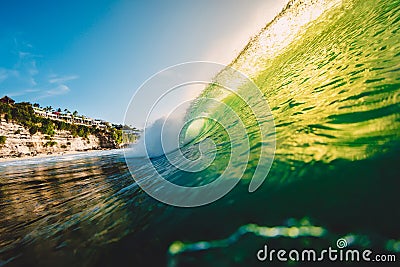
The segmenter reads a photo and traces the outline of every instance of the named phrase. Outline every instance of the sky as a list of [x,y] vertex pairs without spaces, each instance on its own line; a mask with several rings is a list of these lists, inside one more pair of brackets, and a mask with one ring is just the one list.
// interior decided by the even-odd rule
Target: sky
[[211,61],[228,65],[240,52],[251,38],[282,9],[286,0],[163,0],[133,1],[125,0],[51,1],[33,1],[3,0],[0,4],[0,97],[6,94],[18,102],[26,101],[56,108],[68,109],[90,117],[102,119],[116,123],[122,123],[127,106],[135,91],[152,75],[169,66],[190,61]]

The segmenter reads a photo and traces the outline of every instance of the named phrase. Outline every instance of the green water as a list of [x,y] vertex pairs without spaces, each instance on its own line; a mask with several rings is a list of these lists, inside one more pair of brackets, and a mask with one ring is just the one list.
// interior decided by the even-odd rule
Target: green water
[[[215,85],[210,86],[201,97],[219,100],[229,105],[238,114],[245,125],[251,143],[250,158],[242,183],[243,187],[232,192],[231,197],[238,213],[237,218],[225,220],[229,225],[250,222],[273,225],[281,223],[286,218],[312,218],[336,234],[336,238],[351,233],[365,234],[367,241],[358,243],[365,247],[373,247],[377,250],[385,250],[387,240],[400,240],[398,197],[399,182],[400,114],[400,1],[357,1],[334,1],[319,17],[293,31],[293,41],[283,48],[267,39],[276,38],[267,32],[292,14],[304,12],[299,8],[306,4],[305,9],[316,8],[310,1],[297,1],[256,37],[230,66],[250,76],[262,92],[270,105],[276,128],[276,146],[275,159],[267,179],[262,188],[251,196],[243,193],[259,161],[261,142],[259,124],[251,109],[263,112],[263,106],[255,99],[250,108],[238,97]],[[193,259],[204,260],[207,264],[211,258],[222,265],[227,251],[239,256],[236,261],[258,263],[248,253],[256,251],[255,237],[242,241],[223,241],[236,231],[232,231],[209,243],[173,243],[172,251],[183,251],[182,261]],[[242,139],[226,135],[224,131],[213,123],[207,123],[200,139],[210,137],[219,145],[218,150],[229,154],[231,145],[241,145]],[[222,109],[214,108],[202,99],[193,104],[191,116],[207,113],[222,120],[226,119]],[[308,246],[310,241],[289,242],[284,240],[272,242],[277,246]],[[239,95],[245,95],[250,99],[246,85],[241,85],[237,91]],[[229,80],[229,73],[222,71],[215,80]],[[216,165],[225,166],[227,158],[217,156]],[[334,243],[334,237],[324,237],[328,244]],[[269,238],[264,236],[258,243],[259,247]],[[311,241],[316,246],[322,246],[318,241]],[[199,236],[198,242],[205,238]]]
[[[399,143],[399,133],[400,45],[399,28],[399,1],[345,1],[338,8],[328,11],[311,24],[298,40],[290,44],[285,50],[275,57],[266,59],[261,70],[250,75],[267,99],[275,120],[278,144],[276,154],[277,158],[287,161],[299,161],[307,163],[317,161],[328,163],[336,159],[347,159],[353,161],[369,158],[376,154],[388,152]],[[224,99],[243,116],[247,116],[240,103],[231,103],[236,96],[229,96]],[[250,49],[240,55],[246,60],[257,55],[257,50]],[[203,96],[212,97],[220,95],[210,88]],[[251,119],[246,119],[249,132],[257,126],[251,124]],[[242,70],[240,64],[233,63],[232,67]],[[246,93],[245,85],[241,90]]]
[[[271,122],[272,118],[261,99],[249,91],[249,84],[241,84],[236,92],[250,101],[248,106],[241,98],[215,85],[208,88],[201,96],[225,102],[239,117],[227,116],[226,110],[201,98],[193,104],[188,117],[204,114],[225,122],[225,126],[206,120],[199,136],[181,150],[188,158],[199,157],[198,144],[208,138],[214,141],[215,149],[206,153],[216,153],[215,161],[201,172],[188,173],[172,166],[165,157],[151,159],[152,166],[140,158],[131,159],[129,168],[136,178],[145,180],[157,189],[162,189],[153,179],[153,165],[165,179],[178,184],[191,186],[205,184],[219,177],[228,164],[231,155],[240,162],[229,173],[232,179],[242,179],[228,195],[211,204],[195,208],[179,208],[166,205],[151,198],[134,183],[121,150],[87,155],[4,163],[0,167],[0,266],[113,266],[118,265],[155,266],[264,266],[270,263],[257,261],[256,252],[266,244],[272,248],[305,248],[324,249],[335,245],[338,238],[345,237],[352,248],[371,249],[376,253],[395,253],[400,261],[399,199],[400,125],[400,1],[344,0],[293,0],[286,10],[260,32],[232,64],[234,68],[248,75],[260,89],[269,105],[275,126],[276,154],[261,154],[263,147],[273,142],[273,132],[268,132],[263,136],[263,126]],[[248,185],[262,156],[274,160],[266,181],[254,192],[249,194]],[[216,79],[230,82],[229,72],[222,72]],[[243,123],[246,134],[242,135],[236,128],[240,126],[238,119]],[[275,262],[270,265],[297,266],[301,264]],[[240,165],[245,163],[245,173],[241,176]],[[237,153],[232,155],[233,147]]]

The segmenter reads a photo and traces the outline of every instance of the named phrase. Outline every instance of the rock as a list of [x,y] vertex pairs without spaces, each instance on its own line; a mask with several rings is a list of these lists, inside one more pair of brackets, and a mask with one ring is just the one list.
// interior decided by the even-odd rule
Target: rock
[[[13,123],[8,123],[4,121],[0,121],[0,136],[6,136],[6,143],[2,146],[0,146],[0,157],[6,158],[13,157],[19,157],[27,155],[32,156],[60,153],[66,151],[85,151],[103,149],[109,149],[118,147],[108,134],[89,135],[87,139],[79,137],[73,137],[69,131],[56,131],[56,134],[52,137],[47,137],[39,132],[31,136],[28,129]],[[56,142],[51,144],[50,142]]]

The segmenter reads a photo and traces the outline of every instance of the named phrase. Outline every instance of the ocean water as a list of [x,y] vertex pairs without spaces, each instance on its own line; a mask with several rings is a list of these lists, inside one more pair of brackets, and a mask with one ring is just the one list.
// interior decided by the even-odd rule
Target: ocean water
[[[152,167],[171,182],[191,186],[206,184],[215,179],[227,167],[232,147],[238,147],[251,155],[238,185],[226,196],[206,206],[195,208],[181,208],[165,205],[151,198],[137,186],[129,171],[122,151],[109,151],[85,155],[4,163],[0,163],[0,266],[40,265],[45,266],[107,266],[121,264],[141,266],[254,266],[268,264],[257,262],[256,253],[266,244],[274,248],[320,248],[335,247],[337,238],[345,238],[351,247],[372,250],[376,253],[396,254],[399,261],[400,248],[399,211],[400,113],[399,95],[400,87],[400,1],[346,0],[340,1],[291,1],[286,9],[254,38],[233,63],[232,67],[248,75],[260,89],[268,103],[274,119],[276,134],[276,149],[272,166],[265,182],[253,193],[247,192],[251,177],[260,161],[263,138],[259,126],[272,120],[268,114],[260,122],[241,99],[214,86],[208,87],[201,96],[224,102],[233,109],[245,126],[247,136],[227,135],[227,130],[211,122],[205,123],[198,137],[182,149],[188,157],[198,157],[198,144],[210,137],[214,142],[216,157],[212,165],[200,172],[188,173],[173,167],[164,155],[151,160],[151,166],[141,158],[129,159],[129,167],[137,179],[151,180]],[[211,106],[199,98],[188,112],[187,117],[206,112],[234,126],[238,123],[225,115],[225,110]],[[251,109],[263,113],[263,108],[243,83],[238,93],[254,100]],[[216,79],[230,79],[229,72],[222,71]],[[303,264],[273,262],[273,265],[299,265]],[[241,147],[245,139],[249,140],[250,148]]]

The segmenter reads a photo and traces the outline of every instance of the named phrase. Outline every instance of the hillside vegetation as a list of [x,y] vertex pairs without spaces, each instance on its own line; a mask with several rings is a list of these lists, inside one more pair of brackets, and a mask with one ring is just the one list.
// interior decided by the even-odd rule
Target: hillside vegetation
[[33,135],[38,132],[50,136],[54,136],[56,130],[62,131],[64,130],[70,132],[72,136],[86,138],[90,135],[109,135],[117,145],[122,143],[122,130],[111,127],[107,127],[103,129],[94,126],[90,126],[65,122],[37,116],[34,112],[32,104],[28,102],[22,102],[13,104],[0,103],[0,116],[8,122],[13,122],[21,125],[28,129],[30,134]]

